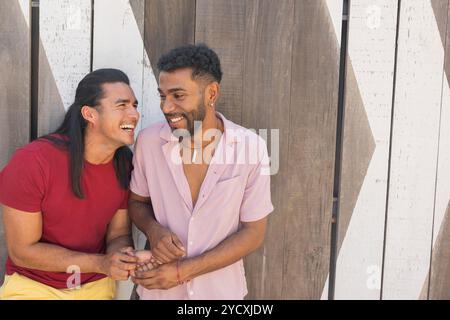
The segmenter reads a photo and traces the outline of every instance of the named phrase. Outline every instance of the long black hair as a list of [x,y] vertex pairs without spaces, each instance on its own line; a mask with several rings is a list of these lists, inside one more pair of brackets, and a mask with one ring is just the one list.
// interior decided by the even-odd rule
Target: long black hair
[[[52,133],[40,138],[48,140],[57,146],[67,149],[69,153],[70,165],[70,177],[72,190],[76,197],[83,199],[84,195],[81,186],[81,178],[83,170],[85,145],[84,139],[87,122],[82,116],[81,111],[83,106],[97,107],[104,94],[102,85],[106,83],[124,83],[129,85],[129,77],[123,72],[116,69],[98,69],[86,75],[80,82],[76,90],[75,101],[69,108],[61,125]],[[130,180],[130,173],[132,169],[132,151],[126,146],[122,146],[116,150],[113,161],[116,175],[120,185],[124,189],[128,189]]]

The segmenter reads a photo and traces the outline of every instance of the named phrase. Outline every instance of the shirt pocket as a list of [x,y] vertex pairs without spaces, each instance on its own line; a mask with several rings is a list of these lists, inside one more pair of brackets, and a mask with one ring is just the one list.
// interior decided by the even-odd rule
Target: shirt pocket
[[217,188],[218,187],[221,185],[225,185],[231,183],[233,183],[242,179],[242,175],[238,175],[230,178],[224,178],[220,180],[217,182],[215,187]]
[[232,206],[236,205],[238,209],[242,201],[244,188],[243,181],[243,176],[239,175],[234,177],[221,180],[217,182],[212,191],[210,202],[213,199],[222,205],[223,204],[228,206]]

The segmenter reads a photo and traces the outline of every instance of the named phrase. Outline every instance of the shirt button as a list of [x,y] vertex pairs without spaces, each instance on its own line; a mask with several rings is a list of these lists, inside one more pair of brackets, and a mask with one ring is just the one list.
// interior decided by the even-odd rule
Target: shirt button
[[195,294],[193,293],[195,292],[191,291],[189,293],[191,296]]
[[189,245],[193,245],[193,241],[189,241]]

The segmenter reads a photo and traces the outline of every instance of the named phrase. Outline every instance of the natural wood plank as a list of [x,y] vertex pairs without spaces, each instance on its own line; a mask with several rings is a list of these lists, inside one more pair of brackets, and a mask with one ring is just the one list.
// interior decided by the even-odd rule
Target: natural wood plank
[[[143,44],[145,35],[144,33],[145,29],[145,0],[133,0],[129,2],[133,11],[135,20],[141,35],[142,48],[143,52],[142,79],[142,97],[138,109],[141,116],[138,126],[137,134],[141,129],[145,128],[155,122],[163,120],[163,117],[159,105],[160,100],[157,90],[157,83],[148,56],[148,54]],[[136,249],[144,249],[148,244],[146,236],[133,224],[132,229],[132,233],[134,244]],[[132,46],[138,45],[139,41],[135,35],[133,38],[136,43]],[[125,290],[119,290],[120,292]],[[134,292],[137,297],[137,294]]]
[[[439,142],[439,151],[437,181],[436,190],[434,215],[433,238],[433,245],[430,276],[429,299],[450,299],[450,283],[448,275],[450,264],[450,170],[448,164],[450,160],[450,89],[449,85],[450,67],[450,33],[448,27],[448,22],[450,18],[450,5],[449,1],[442,1],[438,3],[434,0],[434,12],[440,28],[441,41],[445,49],[445,73],[442,78],[442,93],[441,112]],[[449,12],[444,20],[442,12]],[[447,30],[442,30],[443,26],[447,26]]]
[[436,21],[436,23],[438,27],[441,40],[442,41],[444,46],[445,46],[445,42],[447,34],[447,21],[448,17],[445,13],[447,12],[448,2],[447,0],[441,1],[443,0],[430,0],[431,2],[431,6],[432,6]]
[[[431,277],[429,285],[429,294],[428,298],[431,300],[450,300],[450,281],[448,276],[450,265],[450,239],[449,241],[450,233],[450,200],[442,218],[434,225],[435,229],[433,252],[432,253]],[[427,288],[427,283],[425,283],[424,288]],[[450,199],[450,198],[447,193],[447,199]]]
[[331,218],[337,108],[338,95],[339,49],[340,30],[335,30],[325,1],[295,1],[295,24],[293,29],[297,31],[294,37],[290,110],[288,162],[289,174],[286,182],[287,186],[286,216],[284,234],[285,240],[283,285],[282,298],[307,299],[319,299],[323,292],[329,268]]
[[[0,2],[0,43],[0,87],[0,138],[0,171],[5,166],[16,149],[21,146],[27,143],[29,139],[30,95],[30,39],[29,18],[30,12],[27,0],[16,1]],[[3,282],[4,268],[7,255],[6,247],[4,236],[3,224],[0,223],[0,286]],[[0,221],[2,214],[0,208]]]
[[73,103],[77,86],[79,82],[90,70],[91,17],[91,0],[64,0],[58,1],[40,0],[40,35],[41,43],[39,57],[39,102],[38,135],[44,135],[56,129],[61,122],[66,109]]
[[279,235],[284,233],[286,217],[285,205],[287,198],[285,182],[288,176],[287,160],[289,132],[289,118],[291,87],[291,63],[294,32],[294,1],[275,2],[271,1],[246,1],[245,42],[245,53],[243,59],[243,65],[242,114],[242,124],[248,128],[261,129],[267,129],[269,137],[272,129],[279,130],[279,141],[267,140],[272,159],[272,166],[277,164],[282,170],[271,177],[272,200],[275,210],[269,217],[269,222],[264,245],[256,252],[248,257],[245,261],[247,280],[249,292],[248,299],[282,299],[283,259],[285,247],[284,238]]
[[[418,299],[423,291],[426,278],[430,267],[430,250],[432,241],[433,215],[438,149],[438,140],[441,100],[444,53],[439,30],[436,21],[443,21],[436,18],[430,1],[410,0],[401,2],[399,38],[398,45],[397,76],[395,96],[391,164],[391,172],[387,221],[385,259],[383,285],[383,299]],[[447,11],[440,13],[446,15]]]
[[144,128],[156,122],[164,120],[162,113],[159,106],[159,95],[157,91],[158,72],[156,64],[160,56],[176,46],[192,43],[194,43],[195,31],[195,0],[170,0],[166,1],[150,0],[145,0],[144,39],[144,58],[143,81],[143,96],[141,116],[141,127]]
[[145,29],[144,26],[145,6],[145,0],[129,0],[129,4],[132,11],[134,15],[135,19],[136,22],[141,35],[142,40],[143,42],[144,37],[144,33]]
[[223,73],[223,78],[221,84],[221,97],[218,102],[217,109],[221,112],[228,118],[238,123],[242,122],[243,85],[244,63],[244,43],[246,31],[245,29],[246,13],[246,2],[239,0],[220,0],[212,2],[208,0],[197,0],[196,7],[196,28],[195,39],[196,43],[205,43],[213,49],[219,56]]
[[167,0],[163,1],[155,0],[146,0],[145,7],[145,35],[144,44],[157,79],[159,74],[156,69],[156,64],[160,55],[177,46],[194,43],[195,39],[195,0]]
[[389,153],[395,47],[397,16],[397,2],[389,0],[353,0],[351,4],[350,11],[347,68],[345,110],[343,134],[343,142],[338,241],[338,253],[335,284],[335,299],[380,299],[384,234],[385,212]]

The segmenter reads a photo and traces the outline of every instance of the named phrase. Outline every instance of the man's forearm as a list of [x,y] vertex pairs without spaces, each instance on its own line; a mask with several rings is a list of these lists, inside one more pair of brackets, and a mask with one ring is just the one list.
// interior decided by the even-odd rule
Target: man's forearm
[[97,273],[105,273],[101,268],[104,256],[100,254],[90,254],[69,250],[57,245],[39,242],[30,246],[22,251],[20,255],[10,256],[14,263],[22,267],[52,272],[69,272],[69,267],[74,266],[78,267],[82,273],[88,273],[92,272]]
[[111,240],[107,243],[107,247],[106,252],[108,253],[112,252],[116,252],[125,247],[134,247],[131,235],[129,233],[128,235],[124,235]]
[[138,201],[134,200],[130,200],[129,205],[128,212],[131,219],[138,229],[148,236],[150,233],[152,227],[158,224],[154,216],[153,208],[151,204]]
[[262,243],[264,238],[265,226],[264,227],[264,231],[248,228],[242,229],[226,239],[213,249],[202,254],[196,257],[190,258],[182,261],[180,265],[180,276],[183,281],[195,278],[200,275],[214,271],[235,263],[257,249]]

